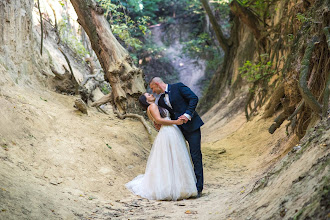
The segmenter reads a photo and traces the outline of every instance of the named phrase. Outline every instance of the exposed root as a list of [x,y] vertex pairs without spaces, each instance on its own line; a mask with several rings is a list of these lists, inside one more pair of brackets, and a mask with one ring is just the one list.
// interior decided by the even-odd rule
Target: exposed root
[[314,36],[313,38],[306,49],[302,62],[302,66],[301,71],[299,78],[299,83],[298,87],[301,94],[307,105],[314,111],[318,114],[321,114],[322,110],[321,106],[308,88],[307,83],[307,78],[309,71],[309,66],[313,50],[315,46],[315,45],[318,41],[318,37]]
[[78,95],[79,93],[79,85],[76,79],[75,80],[75,76],[74,76],[72,68],[70,62],[68,58],[61,48],[59,46],[58,48],[61,52],[65,58],[66,61],[69,67],[72,77],[73,78],[75,83],[74,82],[75,90],[75,95]]
[[327,40],[328,48],[329,50],[330,48],[330,32],[329,31],[330,27],[325,27],[323,30],[325,34]]
[[104,96],[98,100],[92,103],[91,106],[94,107],[98,107],[106,103],[111,102],[112,104],[112,93],[110,93]]
[[136,114],[131,113],[123,114],[122,114],[116,110],[114,110],[114,112],[117,116],[119,118],[123,120],[124,119],[127,117],[134,118],[138,119],[143,124],[149,135],[151,135],[151,130],[143,116]]
[[284,94],[284,84],[282,83],[274,92],[272,96],[271,97],[269,102],[265,108],[266,111],[265,112],[262,118],[264,119],[269,117],[273,115],[274,113],[278,108],[279,107],[281,98],[283,98]]

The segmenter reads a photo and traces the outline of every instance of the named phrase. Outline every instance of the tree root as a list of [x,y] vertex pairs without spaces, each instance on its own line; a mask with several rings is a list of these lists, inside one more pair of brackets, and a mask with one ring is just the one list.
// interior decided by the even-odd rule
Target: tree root
[[330,27],[325,27],[323,30],[327,40],[328,48],[329,50],[330,48],[330,32],[329,31]]
[[116,110],[114,110],[114,112],[117,116],[119,118],[123,120],[124,119],[127,117],[134,118],[138,119],[143,124],[149,135],[151,135],[151,130],[143,116],[136,114],[130,113],[122,114],[120,113]]
[[84,76],[84,78],[81,84],[81,86],[84,86],[90,78],[94,78],[95,80],[100,82],[100,80],[97,80],[96,77],[98,77],[100,73],[93,75],[88,75]]
[[302,100],[296,109],[292,114],[292,115],[288,117],[289,122],[290,121],[299,113],[303,106],[305,102]]
[[289,130],[288,132],[289,126],[293,123],[290,121],[286,126],[286,133],[288,137],[289,135]]
[[276,89],[271,97],[269,102],[265,108],[265,111],[263,116],[261,117],[264,119],[265,119],[272,116],[277,109],[279,107],[281,98],[285,95],[284,90],[284,85],[283,83]]
[[50,68],[52,72],[53,72],[55,76],[52,80],[56,91],[61,93],[70,94],[75,94],[76,90],[76,87],[77,83],[75,79],[65,66],[64,64],[63,67],[65,72],[63,73],[65,74],[60,74],[51,64]]
[[330,85],[330,77],[328,74],[328,77],[326,85],[324,92],[323,99],[323,103],[322,116],[323,118],[327,116],[327,114],[329,103],[329,93],[330,87],[329,89]]
[[304,100],[302,100],[297,107],[293,113],[289,116],[287,120],[290,121],[286,126],[286,132],[289,137],[288,127],[291,125],[292,132],[294,130],[296,125],[297,119],[297,114],[300,113],[301,110],[305,103]]
[[108,115],[108,113],[98,106],[96,108],[98,111]]
[[40,52],[42,56],[43,48],[43,20],[41,11],[40,6],[40,2],[41,1],[37,0],[38,9],[40,16],[41,31],[41,43]]
[[284,122],[287,117],[287,114],[283,111],[279,116],[274,119],[274,123],[272,124],[268,130],[270,134],[273,134],[277,128],[279,128],[283,122]]
[[284,109],[282,113],[274,119],[274,123],[268,129],[270,134],[273,134],[277,128],[279,128],[284,121],[294,112],[295,108],[294,106],[289,106],[289,101],[284,99],[283,98],[282,104]]
[[255,93],[253,92],[249,92],[249,97],[248,95],[247,101],[245,105],[245,114],[247,121],[250,119],[250,115],[248,111],[248,107],[249,108],[251,112],[252,108],[251,105],[250,105]]
[[104,96],[98,100],[92,103],[91,106],[94,107],[98,107],[106,103],[111,102],[112,102],[112,93],[110,93]]
[[53,65],[50,65],[50,68],[53,73],[54,73],[55,77],[61,80],[63,80],[65,78],[64,75],[65,74],[60,74],[54,67]]
[[74,76],[72,68],[70,62],[68,58],[61,48],[59,46],[58,48],[65,58],[66,61],[68,65],[72,76],[74,80],[75,84],[74,87],[75,85],[75,95],[78,95],[79,93],[79,85],[76,79],[75,80],[75,76]]
[[307,78],[309,71],[309,67],[310,61],[314,47],[318,40],[318,36],[314,36],[310,42],[309,43],[307,48],[306,49],[302,62],[301,72],[299,78],[299,82],[298,87],[301,94],[304,100],[309,107],[318,114],[322,114],[322,110],[321,106],[308,88],[307,82]]

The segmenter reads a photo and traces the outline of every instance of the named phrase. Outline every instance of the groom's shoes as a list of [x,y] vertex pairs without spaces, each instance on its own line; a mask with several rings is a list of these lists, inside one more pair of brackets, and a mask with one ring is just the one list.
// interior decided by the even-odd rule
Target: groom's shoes
[[196,198],[200,198],[202,195],[202,191],[198,191],[198,193],[196,197]]

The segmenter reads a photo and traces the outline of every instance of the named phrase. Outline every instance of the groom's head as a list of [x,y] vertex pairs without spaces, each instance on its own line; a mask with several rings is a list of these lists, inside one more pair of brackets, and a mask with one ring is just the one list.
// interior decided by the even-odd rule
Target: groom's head
[[149,85],[150,87],[153,92],[154,93],[158,94],[163,93],[165,92],[166,86],[166,85],[160,77],[154,77],[150,80]]

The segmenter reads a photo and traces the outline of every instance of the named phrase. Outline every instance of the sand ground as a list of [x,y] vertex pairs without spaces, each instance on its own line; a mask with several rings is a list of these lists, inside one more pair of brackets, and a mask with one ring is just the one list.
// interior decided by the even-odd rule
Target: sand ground
[[[1,148],[0,153],[0,189],[1,202],[0,219],[200,219],[227,219],[235,215],[235,210],[240,210],[244,207],[253,207],[253,201],[249,201],[249,194],[256,182],[299,141],[294,137],[286,137],[283,127],[270,136],[267,130],[271,123],[272,119],[264,120],[257,116],[251,121],[247,122],[243,113],[239,111],[235,114],[227,115],[234,106],[230,104],[223,106],[215,113],[217,106],[204,116],[205,124],[202,128],[202,147],[205,177],[205,187],[202,198],[177,201],[148,201],[132,194],[124,188],[124,184],[144,171],[151,145],[148,135],[140,122],[132,119],[119,120],[111,112],[111,108],[106,109],[111,113],[107,115],[90,108],[87,116],[73,108],[75,97],[58,94],[45,89],[41,90],[33,90],[28,88],[13,87],[1,90],[0,101],[1,112],[0,129]],[[238,215],[232,219],[244,219]],[[279,194],[282,189],[278,188]],[[239,98],[235,101],[239,103]],[[324,154],[324,149],[320,154]]]

